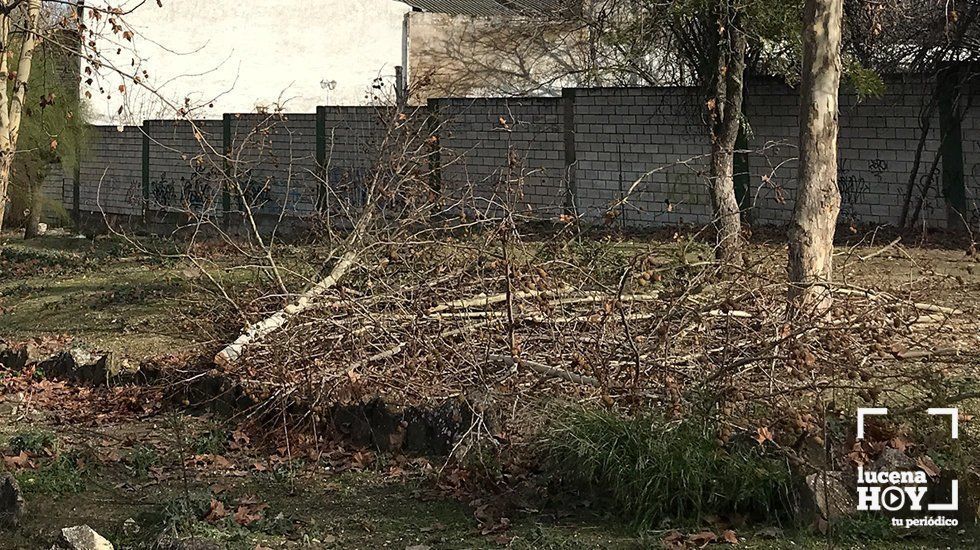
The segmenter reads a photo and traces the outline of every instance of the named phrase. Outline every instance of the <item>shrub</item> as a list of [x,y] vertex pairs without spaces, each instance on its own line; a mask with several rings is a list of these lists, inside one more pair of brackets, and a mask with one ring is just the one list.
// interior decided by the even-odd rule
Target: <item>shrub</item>
[[36,430],[26,430],[17,433],[10,439],[9,446],[12,453],[17,454],[24,452],[41,455],[48,451],[56,451],[57,441],[54,434],[46,431]]
[[667,422],[663,418],[649,415],[625,416],[607,411],[579,408],[562,408],[542,441],[548,467],[564,481],[585,486],[596,493],[610,498],[629,523],[638,528],[648,528],[665,520],[698,521],[710,514],[721,515],[739,514],[754,519],[771,521],[788,519],[796,508],[792,472],[786,462],[766,452],[763,447],[747,437],[743,442],[720,447],[708,423],[694,420]]

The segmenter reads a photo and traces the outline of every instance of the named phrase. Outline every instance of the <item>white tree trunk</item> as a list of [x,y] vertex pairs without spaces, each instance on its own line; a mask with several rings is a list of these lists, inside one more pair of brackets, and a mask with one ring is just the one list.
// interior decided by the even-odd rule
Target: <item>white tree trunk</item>
[[373,220],[375,205],[370,198],[361,216],[345,244],[346,251],[334,266],[328,276],[310,288],[299,297],[296,302],[287,306],[270,316],[244,329],[239,337],[233,342],[225,346],[214,358],[215,363],[222,366],[230,366],[240,359],[246,347],[260,341],[270,334],[282,328],[290,318],[310,308],[321,295],[338,284],[356,262],[361,252],[360,246],[365,238]]
[[[32,66],[34,52],[37,46],[41,17],[41,0],[29,0],[21,6],[24,10],[23,30],[16,72],[14,74],[14,83],[9,93],[6,85],[0,87],[0,230],[2,230],[3,218],[8,195],[11,172],[11,166],[16,149],[26,94]],[[2,5],[4,9],[0,15],[0,71],[0,75],[11,75],[10,61],[12,54],[10,36],[15,12],[10,10],[15,3],[3,0]]]
[[840,46],[841,42],[842,0],[807,0],[804,13],[803,46],[804,52],[802,69],[798,189],[789,236],[789,298],[791,311],[794,315],[806,312],[825,313],[832,301],[829,285],[832,275],[833,241],[840,208],[840,195],[837,184],[838,97],[841,70]]

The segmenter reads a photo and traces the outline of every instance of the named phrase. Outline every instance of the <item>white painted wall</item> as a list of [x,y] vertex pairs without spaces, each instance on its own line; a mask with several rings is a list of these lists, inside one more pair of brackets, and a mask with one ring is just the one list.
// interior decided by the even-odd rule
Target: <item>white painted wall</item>
[[[197,118],[218,118],[223,112],[254,112],[257,107],[273,107],[280,103],[288,112],[312,112],[317,105],[360,105],[372,102],[372,85],[379,76],[385,79],[385,97],[391,94],[396,66],[403,65],[404,14],[411,9],[405,4],[389,0],[162,0],[162,8],[155,0],[124,0],[122,8],[134,10],[120,17],[124,28],[134,31],[132,43],[111,32],[107,16],[96,21],[86,9],[86,25],[97,32],[96,43],[102,57],[118,70],[131,74],[149,73],[146,83],[180,107],[188,97]],[[145,118],[166,118],[174,116],[174,110],[106,66],[82,78],[81,93],[90,92],[89,117],[94,124],[138,123]],[[88,0],[87,5],[99,5],[103,0]],[[118,89],[126,82],[125,94]]]

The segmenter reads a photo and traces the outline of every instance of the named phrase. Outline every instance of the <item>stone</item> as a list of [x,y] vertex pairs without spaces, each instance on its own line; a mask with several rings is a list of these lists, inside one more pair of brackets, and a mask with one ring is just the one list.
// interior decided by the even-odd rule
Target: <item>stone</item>
[[28,353],[27,346],[18,346],[10,344],[6,342],[0,341],[0,366],[13,371],[18,371],[24,368],[28,361]]
[[845,482],[843,472],[829,471],[810,474],[805,479],[807,492],[805,496],[810,508],[818,512],[820,519],[830,521],[855,514],[857,509],[856,500],[848,486]]
[[0,527],[16,527],[25,512],[25,503],[16,480],[10,473],[0,474]]
[[40,369],[48,376],[97,385],[106,384],[111,375],[111,354],[95,353],[78,346],[73,346],[67,350],[54,355],[38,364]]
[[894,448],[886,447],[881,453],[877,460],[875,460],[870,469],[876,471],[913,471],[917,469],[915,461],[903,452]]
[[81,525],[62,529],[59,543],[65,548],[71,550],[113,550],[114,548],[110,542],[87,525]]

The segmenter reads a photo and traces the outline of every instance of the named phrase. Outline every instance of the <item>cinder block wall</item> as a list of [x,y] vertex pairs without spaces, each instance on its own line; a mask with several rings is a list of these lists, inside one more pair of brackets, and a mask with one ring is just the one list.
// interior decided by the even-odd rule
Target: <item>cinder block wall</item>
[[[839,169],[838,180],[842,200],[840,223],[898,224],[921,134],[920,120],[932,97],[931,85],[920,80],[891,78],[888,82],[886,94],[879,98],[859,98],[855,92],[844,89],[840,97]],[[750,81],[745,109],[751,132],[749,143],[752,193],[753,201],[750,215],[757,224],[781,224],[790,221],[796,188],[799,99],[797,93],[786,85],[773,81]],[[929,172],[939,148],[939,123],[937,114],[933,114],[922,152],[916,182],[921,183]],[[941,176],[938,169],[933,184],[923,205],[922,216],[929,225],[945,225],[945,205],[939,194]],[[970,137],[964,123],[964,141]]]
[[363,204],[365,191],[384,147],[391,110],[371,107],[332,107],[319,109],[323,125],[324,166],[321,177],[326,179],[327,186],[321,189],[325,194],[322,207],[331,215],[340,213],[351,206]]
[[197,216],[220,216],[222,203],[222,122],[213,120],[183,121],[152,120],[145,123],[144,127],[148,135],[148,166],[149,174],[147,205],[152,217],[159,218],[168,213],[178,212],[183,213],[192,212]]
[[975,82],[968,103],[972,103],[971,107],[967,109],[961,126],[964,162],[964,173],[967,197],[967,205],[974,217],[974,229],[980,228],[980,107],[976,104],[980,97],[980,82]]
[[[133,216],[142,215],[142,155],[143,133],[139,127],[129,126],[118,128],[114,126],[93,126],[91,130],[88,144],[79,165],[79,211],[99,215],[103,212],[110,215]],[[72,210],[72,202],[67,202],[66,209]]]
[[[708,223],[712,220],[708,174],[710,143],[704,122],[703,96],[694,88],[604,88],[567,90],[562,98],[440,99],[411,114],[411,132],[423,139],[429,135],[419,125],[438,135],[438,157],[429,157],[431,147],[416,142],[404,147],[403,155],[415,155],[418,166],[429,166],[436,158],[441,193],[471,210],[496,216],[505,204],[523,217],[553,220],[572,207],[589,222],[644,228],[682,223]],[[154,215],[193,207],[220,217],[221,159],[213,157],[230,137],[234,174],[256,212],[270,219],[302,220],[360,204],[366,184],[381,173],[395,137],[391,130],[393,110],[373,107],[325,107],[315,115],[229,115],[230,136],[224,136],[222,121],[197,121],[197,135],[188,123],[148,121],[148,181],[144,192],[142,155],[143,133],[139,127],[94,127],[91,147],[80,164],[79,211],[127,216]],[[922,114],[933,97],[933,85],[918,78],[890,78],[884,97],[860,99],[845,88],[841,94],[839,156],[843,223],[898,224],[919,144]],[[796,187],[798,124],[798,92],[772,79],[753,79],[747,83],[745,113],[749,126],[749,216],[754,224],[785,224],[790,218]],[[980,110],[968,108],[962,129],[968,208],[976,225],[980,179]],[[932,170],[939,148],[939,115],[933,114],[922,151],[913,196],[918,197]],[[941,196],[941,166],[936,166],[920,217],[930,226],[946,226],[946,208]],[[64,207],[71,212],[75,198],[73,185],[64,185]],[[230,205],[233,213],[241,210],[237,199]]]
[[[231,128],[232,174],[244,193],[243,199],[255,214],[266,216],[307,217],[315,212],[317,192],[315,151],[316,147],[316,116],[310,114],[264,115],[232,115]],[[233,200],[232,211],[238,211],[245,205]]]
[[710,144],[700,120],[700,99],[695,90],[688,88],[604,88],[600,89],[579,89],[574,91],[574,119],[576,208],[586,219],[630,227],[645,227],[683,223],[708,223],[712,217],[707,175]]
[[435,109],[440,146],[441,182],[443,192],[469,210],[495,215],[506,205],[518,214],[542,218],[557,217],[561,212],[564,199],[565,164],[563,159],[564,143],[561,101],[557,98],[488,99],[456,98],[430,101],[430,109]]

